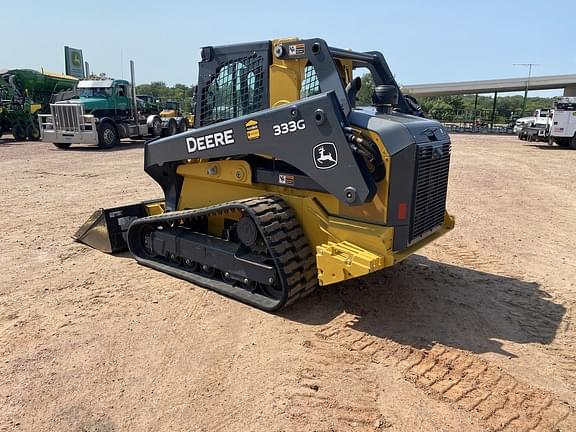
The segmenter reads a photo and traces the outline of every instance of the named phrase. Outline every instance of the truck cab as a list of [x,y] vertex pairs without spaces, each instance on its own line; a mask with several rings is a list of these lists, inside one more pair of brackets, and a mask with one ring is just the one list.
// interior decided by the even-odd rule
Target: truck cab
[[[78,83],[79,98],[71,100],[69,102],[83,105],[86,114],[92,114],[101,117],[106,116],[129,117],[131,108],[130,96],[130,85],[128,81],[120,80],[83,80]],[[68,102],[59,102],[61,104]]]

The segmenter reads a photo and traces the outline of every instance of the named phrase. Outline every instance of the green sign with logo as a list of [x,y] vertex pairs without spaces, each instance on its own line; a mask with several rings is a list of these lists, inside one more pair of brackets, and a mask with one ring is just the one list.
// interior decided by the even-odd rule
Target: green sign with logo
[[81,79],[85,78],[84,62],[83,59],[82,50],[69,47],[65,45],[65,64],[66,74]]

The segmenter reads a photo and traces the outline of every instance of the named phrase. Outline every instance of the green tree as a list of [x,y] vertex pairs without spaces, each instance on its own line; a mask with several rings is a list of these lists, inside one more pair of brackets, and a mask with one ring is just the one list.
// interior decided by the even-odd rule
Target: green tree
[[[465,95],[461,96],[447,96],[425,97],[419,98],[419,102],[423,108],[427,116],[445,121],[474,121],[480,119],[488,122],[492,120],[492,111],[494,104],[494,100],[493,96],[489,96],[479,95],[477,99],[475,95]],[[505,123],[522,115],[523,95],[505,96],[498,95],[494,119],[496,123]],[[542,108],[552,108],[555,98],[530,97],[527,101],[526,111],[523,115],[530,115],[535,109]]]
[[360,106],[370,106],[372,103],[372,95],[374,91],[374,87],[375,87],[372,75],[370,73],[366,73],[361,77],[362,85],[357,95],[357,104]]

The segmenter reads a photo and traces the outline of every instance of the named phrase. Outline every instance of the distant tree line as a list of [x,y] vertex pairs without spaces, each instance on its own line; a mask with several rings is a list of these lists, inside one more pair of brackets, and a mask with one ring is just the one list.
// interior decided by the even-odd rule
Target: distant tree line
[[[493,96],[479,95],[475,112],[475,95],[424,97],[417,99],[428,117],[434,118],[445,121],[474,121],[479,119],[490,121],[491,112],[493,105]],[[549,108],[553,106],[555,98],[531,97],[527,98],[526,111],[522,114],[523,100],[523,95],[505,96],[498,95],[494,121],[504,123],[524,115],[529,116],[535,110],[539,108]],[[184,112],[191,112],[194,101],[194,87],[183,84],[176,84],[170,87],[160,80],[146,84],[136,86],[137,94],[148,95],[164,100],[174,100],[180,102]],[[371,105],[374,88],[374,83],[371,74],[364,74],[362,78],[362,86],[357,95],[357,104],[361,106]]]
[[[531,97],[527,97],[526,107],[526,111],[522,113],[524,99],[522,95],[506,96],[502,96],[498,95],[496,102],[496,116],[501,117],[508,117],[512,116],[517,117],[524,115],[529,116],[535,110],[541,108],[550,108],[554,105],[555,98]],[[447,112],[462,112],[464,111],[473,112],[475,108],[475,95],[458,95],[454,96],[423,97],[418,100],[424,111],[432,116],[434,113]],[[477,102],[476,111],[487,112],[492,110],[494,101],[493,96],[485,96],[479,95]]]
[[[419,103],[428,117],[449,121],[472,121],[480,119],[489,121],[494,101],[493,96],[486,95],[479,95],[475,112],[475,95],[424,97],[418,98]],[[522,114],[523,102],[523,95],[505,96],[498,95],[494,121],[505,123],[522,116],[530,116],[536,109],[552,107],[556,98],[527,97],[526,111]],[[357,96],[357,105],[371,105],[374,88],[374,83],[371,74],[364,74],[362,78],[362,86]]]

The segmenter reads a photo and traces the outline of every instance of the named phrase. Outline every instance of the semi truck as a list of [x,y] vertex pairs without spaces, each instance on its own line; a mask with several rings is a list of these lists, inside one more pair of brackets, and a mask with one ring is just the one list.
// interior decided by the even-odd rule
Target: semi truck
[[115,147],[122,138],[137,138],[158,137],[162,135],[162,119],[158,112],[150,112],[150,110],[142,110],[135,93],[134,76],[134,64],[132,60],[130,64],[131,74],[131,83],[125,80],[110,79],[84,80],[78,82],[79,98],[55,103],[50,105],[50,114],[39,116],[42,140],[51,142],[60,149],[67,149],[73,144],[81,144],[96,145],[103,149]]

